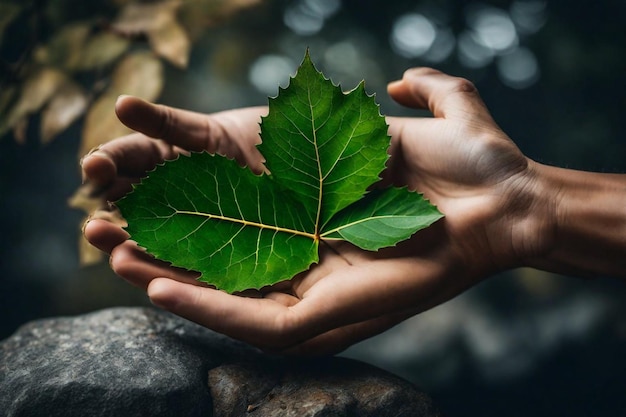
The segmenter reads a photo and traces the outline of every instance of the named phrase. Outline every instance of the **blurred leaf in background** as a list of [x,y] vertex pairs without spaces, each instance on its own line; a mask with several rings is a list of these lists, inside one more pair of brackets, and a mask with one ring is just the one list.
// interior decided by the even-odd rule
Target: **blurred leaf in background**
[[159,95],[163,85],[163,64],[151,51],[140,51],[128,54],[116,65],[110,78],[110,84],[93,103],[86,116],[79,155],[84,155],[92,149],[109,140],[130,133],[130,130],[120,123],[114,112],[114,105],[119,95],[124,94],[133,95],[153,102]]
[[113,23],[113,27],[116,32],[129,36],[143,35],[147,38],[150,46],[157,55],[167,60],[174,65],[183,68],[187,67],[191,45],[186,31],[177,19],[177,12],[183,2],[176,0],[144,3],[131,2],[125,5]]
[[[77,19],[67,10],[59,11],[61,3],[72,6],[72,2],[50,1],[46,2],[0,3],[0,44],[6,41],[4,35],[18,17],[35,27],[35,36],[19,43],[25,45],[14,62],[3,62],[4,76],[1,83],[0,106],[3,117],[0,123],[0,136],[11,130],[18,143],[25,140],[24,133],[33,114],[42,111],[45,115],[41,133],[42,142],[48,143],[87,111],[87,119],[80,154],[127,131],[114,123],[113,106],[108,105],[120,94],[131,94],[153,101],[159,97],[164,80],[161,58],[173,66],[183,69],[187,67],[193,40],[197,40],[203,31],[231,16],[240,10],[258,4],[259,0],[222,1],[216,0],[183,1],[177,0],[146,1],[116,1],[98,2],[90,8],[89,18],[80,15]],[[93,120],[102,120],[101,127],[96,128]],[[48,28],[50,33],[43,35],[44,28]]]
[[[198,39],[206,29],[222,22],[239,11],[261,2],[257,0],[236,1],[202,0],[196,1],[166,0],[157,1],[115,0],[87,3],[74,1],[50,0],[46,1],[3,1],[0,5],[0,46],[11,53],[2,54],[2,78],[0,82],[0,138],[7,140],[7,132],[18,144],[25,145],[30,129],[39,129],[38,138],[42,145],[48,144],[84,116],[80,146],[78,150],[79,157],[107,141],[131,132],[117,120],[113,105],[120,94],[130,94],[153,102],[160,97],[165,81],[165,64],[183,70],[188,66],[193,41]],[[70,200],[70,205],[89,213],[104,202],[94,196],[83,186]],[[81,264],[90,264],[101,259],[98,251],[86,244],[80,237]],[[12,30],[12,25],[22,25],[31,30]]]

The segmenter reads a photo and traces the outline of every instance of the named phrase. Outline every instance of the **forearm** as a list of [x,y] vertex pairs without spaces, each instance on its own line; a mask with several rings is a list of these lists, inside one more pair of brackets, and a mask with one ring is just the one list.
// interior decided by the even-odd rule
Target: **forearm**
[[542,197],[555,208],[553,234],[549,248],[543,255],[532,262],[532,266],[559,273],[589,277],[602,276],[612,276],[626,279],[626,175],[618,174],[608,174],[585,172],[540,165]]

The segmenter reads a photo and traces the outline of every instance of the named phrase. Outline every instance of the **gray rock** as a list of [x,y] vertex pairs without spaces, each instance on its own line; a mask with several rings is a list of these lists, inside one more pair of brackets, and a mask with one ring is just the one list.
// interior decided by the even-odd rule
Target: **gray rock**
[[357,361],[339,358],[296,360],[271,356],[190,322],[159,310],[142,308],[115,308],[76,317],[46,319],[29,323],[19,329],[14,335],[0,343],[0,416],[212,416],[434,416],[438,415],[429,397],[407,382],[381,370]]
[[225,364],[209,371],[209,384],[215,407],[215,415],[232,417],[245,415],[258,417],[273,416],[295,417],[308,416],[374,416],[378,417],[417,416],[439,416],[429,397],[417,390],[414,386],[379,369],[353,360],[342,358],[327,358],[318,360],[300,361],[268,361],[256,363],[247,363]]

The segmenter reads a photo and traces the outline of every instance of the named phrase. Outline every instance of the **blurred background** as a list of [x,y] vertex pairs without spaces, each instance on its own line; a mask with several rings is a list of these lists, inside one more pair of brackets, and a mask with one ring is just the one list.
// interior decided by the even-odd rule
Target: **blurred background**
[[[529,157],[541,162],[571,168],[608,172],[626,172],[626,100],[626,1],[552,1],[530,0],[497,1],[395,0],[185,0],[145,1],[129,0],[0,0],[0,340],[27,321],[48,316],[78,314],[112,306],[147,305],[145,294],[116,278],[103,258],[83,244],[79,232],[87,212],[98,204],[81,185],[79,157],[92,147],[126,132],[115,120],[112,102],[123,92],[166,104],[204,112],[265,103],[293,74],[308,46],[318,68],[347,91],[365,78],[367,91],[375,93],[384,115],[417,114],[392,102],[385,93],[386,82],[400,78],[405,69],[415,66],[431,66],[474,81],[498,123]],[[350,348],[344,355],[370,362],[410,380],[432,395],[446,415],[481,416],[626,416],[626,284],[601,277],[590,281],[522,269],[501,274],[447,303],[403,323],[388,332]]]

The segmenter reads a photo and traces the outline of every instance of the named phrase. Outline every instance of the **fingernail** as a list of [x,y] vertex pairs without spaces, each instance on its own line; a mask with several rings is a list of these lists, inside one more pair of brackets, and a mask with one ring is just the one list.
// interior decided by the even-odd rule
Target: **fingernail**
[[87,226],[92,219],[92,215],[90,214],[87,218],[83,224],[81,228],[81,233],[84,235],[85,230]]
[[88,156],[94,153],[99,150],[102,145],[97,145],[88,151],[88,152],[83,158]]
[[110,154],[100,149],[97,149],[87,155],[88,156],[95,156],[106,159],[111,160],[112,160],[112,158]]
[[131,97],[131,96],[126,94],[122,94],[120,95],[119,95],[116,101],[119,102],[121,100],[123,100],[127,98],[127,97]]
[[79,165],[82,167],[86,158],[100,151],[100,147],[103,145],[99,145],[95,147],[94,147],[87,152],[86,154],[81,157],[79,161]]

